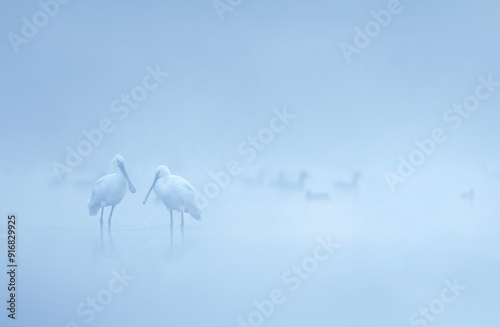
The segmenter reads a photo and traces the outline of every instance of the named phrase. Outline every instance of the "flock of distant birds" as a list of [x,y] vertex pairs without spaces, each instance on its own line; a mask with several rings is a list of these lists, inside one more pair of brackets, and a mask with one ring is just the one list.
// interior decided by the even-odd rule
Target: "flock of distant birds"
[[[311,178],[311,174],[307,170],[302,170],[294,177],[290,178],[290,176],[286,174],[284,170],[280,170],[275,178],[266,181],[266,173],[265,169],[261,169],[255,177],[243,176],[243,182],[248,185],[269,185],[283,191],[291,191],[293,190],[303,192],[306,200],[311,201],[323,201],[330,200],[332,195],[329,190],[314,190],[313,188],[307,187],[307,181]],[[333,189],[339,192],[343,192],[344,193],[356,191],[359,187],[359,183],[362,175],[359,171],[356,171],[351,174],[350,179],[344,180],[338,180],[333,183]]]
[[[188,214],[197,220],[201,220],[201,210],[195,188],[186,180],[180,176],[172,175],[166,166],[161,165],[155,169],[153,182],[143,202],[145,205],[153,189],[158,198],[163,202],[166,208],[170,213],[170,227],[173,227],[173,210],[181,213],[181,227],[184,227],[184,213]],[[103,176],[96,181],[93,187],[91,196],[88,204],[89,214],[95,216],[101,209],[100,221],[101,231],[103,223],[104,207],[111,207],[108,220],[108,227],[110,227],[114,209],[123,199],[128,190],[132,193],[137,192],[130,179],[125,168],[124,158],[120,155],[116,155],[112,160],[112,165],[114,173]],[[288,177],[282,169],[271,183],[279,189],[289,191],[293,190],[304,192],[305,199],[309,201],[330,201],[331,195],[329,191],[314,191],[306,187],[306,181],[312,177],[306,170],[301,170],[298,175],[293,178]],[[338,180],[333,183],[333,188],[340,192],[352,192],[357,190],[362,176],[359,171],[354,171],[349,180]],[[255,177],[243,176],[242,180],[249,185],[266,184],[265,169],[261,169]],[[474,200],[474,188],[469,188],[461,192],[461,198],[465,200]]]

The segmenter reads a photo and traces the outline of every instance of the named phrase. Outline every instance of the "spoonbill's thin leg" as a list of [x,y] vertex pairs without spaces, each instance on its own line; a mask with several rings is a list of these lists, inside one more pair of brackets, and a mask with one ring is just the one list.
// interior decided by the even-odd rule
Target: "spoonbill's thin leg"
[[108,229],[111,225],[111,220],[113,212],[115,206],[112,206],[111,209],[110,215],[108,221]]
[[103,219],[103,213],[104,207],[102,207],[101,210],[100,225],[102,231]]
[[170,210],[170,227],[173,227],[173,212],[174,211]]
[[183,211],[181,211],[181,227],[185,226],[184,225]]

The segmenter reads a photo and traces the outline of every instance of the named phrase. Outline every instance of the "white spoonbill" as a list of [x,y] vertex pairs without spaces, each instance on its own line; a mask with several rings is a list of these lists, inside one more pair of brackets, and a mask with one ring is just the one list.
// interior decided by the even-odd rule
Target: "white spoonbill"
[[145,204],[152,190],[154,189],[156,196],[161,199],[166,207],[170,212],[170,227],[173,227],[173,210],[181,212],[181,227],[184,227],[184,222],[183,213],[185,212],[189,214],[197,220],[201,220],[201,210],[197,200],[195,188],[186,180],[179,176],[171,175],[169,170],[165,165],[161,165],[155,169],[155,175],[153,183],[146,196],[143,202]]
[[127,191],[127,184],[130,191],[135,194],[136,190],[129,178],[125,168],[123,156],[117,155],[113,158],[112,162],[114,173],[106,175],[97,180],[94,185],[92,190],[92,194],[88,204],[89,214],[93,216],[101,209],[101,213],[100,224],[102,229],[104,207],[111,206],[111,209],[108,221],[108,226],[110,226],[113,212],[115,206],[122,201]]

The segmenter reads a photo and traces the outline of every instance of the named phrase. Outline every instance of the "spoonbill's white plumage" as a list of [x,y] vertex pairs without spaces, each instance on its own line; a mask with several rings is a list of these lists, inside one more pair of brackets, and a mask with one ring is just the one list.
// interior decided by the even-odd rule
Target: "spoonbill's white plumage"
[[201,220],[201,209],[199,203],[197,202],[196,189],[186,180],[179,176],[171,175],[169,169],[165,166],[162,165],[156,168],[155,173],[154,181],[143,202],[145,204],[152,190],[154,189],[156,196],[161,199],[166,207],[170,212],[170,227],[173,227],[173,210],[181,212],[181,226],[184,225],[183,213],[185,212],[189,214],[197,220]]
[[112,163],[114,173],[106,175],[96,181],[93,187],[91,197],[88,204],[89,214],[93,216],[101,209],[101,213],[100,224],[102,229],[103,219],[103,213],[104,207],[111,206],[111,209],[108,221],[108,226],[110,226],[113,212],[116,205],[122,201],[127,191],[127,185],[130,192],[135,193],[136,190],[129,178],[125,168],[123,156],[117,155],[113,158]]

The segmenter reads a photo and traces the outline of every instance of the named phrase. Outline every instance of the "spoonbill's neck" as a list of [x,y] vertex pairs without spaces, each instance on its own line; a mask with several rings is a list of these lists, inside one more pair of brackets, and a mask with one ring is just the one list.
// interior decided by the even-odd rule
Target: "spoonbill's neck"
[[119,166],[114,166],[113,169],[114,173],[121,179],[124,179],[125,181],[126,178],[122,170]]
[[170,180],[170,175],[163,175],[165,176],[161,176],[158,180],[159,183],[160,181],[160,184],[164,184],[164,183],[168,182],[169,178]]

